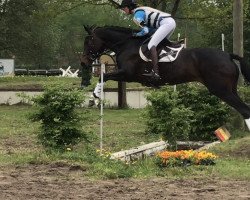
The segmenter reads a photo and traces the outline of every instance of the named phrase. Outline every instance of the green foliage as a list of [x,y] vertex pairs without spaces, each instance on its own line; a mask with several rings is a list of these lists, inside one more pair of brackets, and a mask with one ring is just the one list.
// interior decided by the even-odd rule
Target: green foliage
[[25,67],[32,66],[36,66],[36,68],[43,67],[43,68],[52,66],[56,51],[58,48],[58,42],[60,30],[59,30],[57,25],[50,16],[47,12],[46,4],[46,0],[39,0],[35,1],[31,0],[11,0],[0,3],[1,14],[0,19],[0,56],[6,58],[10,58],[15,57],[15,64],[19,66],[25,64]]
[[197,84],[185,84],[178,87],[179,94],[179,98],[180,98],[185,107],[189,107],[194,113],[194,118],[191,125],[192,126],[190,138],[195,139],[206,140],[210,140],[214,138],[213,131],[226,123],[228,119],[230,114],[229,110],[230,110],[229,106],[227,105],[214,95],[211,95],[207,89]]
[[249,85],[245,85],[247,86],[240,86],[238,89],[240,98],[245,102],[248,104],[250,104],[250,89]]
[[[238,137],[237,130],[246,131],[248,131],[248,129],[246,125],[244,120],[243,119],[242,115],[239,113],[234,109],[231,111],[230,119],[227,125],[227,126],[229,129],[233,129],[234,131],[233,137]],[[238,86],[238,93],[243,102],[250,106],[250,90],[249,85]]]
[[[51,1],[45,0],[12,0],[0,2],[0,56],[6,58],[15,57],[15,63],[17,67],[40,68],[51,68],[65,66],[79,67],[79,58],[75,52],[81,52],[83,47],[83,40],[86,33],[84,32],[83,25],[95,25],[99,26],[108,25],[114,25],[138,28],[133,22],[130,16],[125,15],[122,11],[114,7],[117,1],[109,0],[104,1],[98,0],[83,1],[79,0],[72,1],[66,0]],[[225,50],[232,53],[232,29],[233,31],[232,1],[224,0],[215,0],[213,1],[201,0],[191,1],[180,1],[180,3],[175,18],[177,22],[177,28],[171,40],[177,40],[177,33],[181,33],[181,38],[186,37],[188,47],[210,47],[221,48],[221,34],[224,33],[226,38],[225,43]],[[249,1],[244,1],[244,55],[249,61],[250,53],[248,48],[250,39],[249,27],[250,19],[249,11],[250,7]],[[171,14],[175,1],[169,0],[162,1],[158,0],[150,1],[146,0],[137,0],[140,5],[156,7]]]
[[[97,138],[91,142],[83,146],[80,144],[75,147],[73,151],[60,152],[54,151],[50,153],[44,152],[40,145],[36,145],[36,135],[38,128],[38,123],[33,123],[32,126],[26,116],[31,110],[34,111],[36,107],[18,106],[1,106],[0,109],[1,120],[2,124],[0,128],[0,165],[3,170],[10,167],[21,166],[26,167],[31,164],[42,165],[44,170],[45,163],[50,170],[52,166],[63,166],[70,170],[75,167],[83,171],[76,172],[81,176],[89,176],[89,178],[102,179],[122,177],[132,177],[139,180],[142,178],[165,177],[169,179],[176,179],[180,180],[197,177],[204,179],[218,177],[224,179],[250,180],[250,174],[249,167],[250,163],[249,156],[249,143],[250,141],[249,132],[246,132],[247,137],[222,143],[212,148],[211,151],[219,155],[219,159],[214,166],[196,166],[184,167],[160,168],[155,164],[156,158],[147,157],[144,159],[129,163],[125,163],[108,159],[104,157],[100,157],[99,153],[94,149],[100,144]],[[141,127],[144,122],[139,116],[141,110],[135,109],[118,110],[110,109],[105,109],[104,123],[105,127],[104,147],[108,147],[110,152],[115,152],[124,149],[128,149],[137,145],[142,141],[146,143],[157,141],[158,137],[151,138],[150,142],[147,140],[150,136],[142,133],[145,126]],[[94,123],[90,125],[93,132],[99,133],[99,123]],[[91,109],[91,113],[96,116],[99,116],[99,110],[95,109]],[[76,173],[71,174],[75,177]],[[56,178],[62,178],[60,175]]]
[[41,123],[41,130],[38,135],[39,142],[46,148],[51,149],[65,150],[67,147],[71,148],[82,140],[87,141],[87,132],[83,129],[82,125],[85,125],[89,118],[88,112],[85,108],[81,109],[81,114],[75,110],[83,103],[85,97],[82,92],[69,86],[56,84],[54,85],[49,85],[45,86],[45,89],[43,94],[32,99],[36,106],[37,106],[37,110],[30,116],[33,121],[37,121]]
[[244,1],[244,57],[248,60],[248,64],[250,64],[250,47],[249,49],[250,43],[250,1]]
[[147,106],[147,128],[146,132],[151,133],[157,133],[162,134],[163,138],[174,144],[178,140],[188,140],[188,134],[191,130],[192,117],[194,114],[189,107],[185,108],[181,101],[178,97],[179,92],[173,92],[173,89],[169,87],[165,87],[160,90],[156,90],[150,93],[151,94],[147,96],[147,100],[152,104]]
[[215,136],[211,133],[225,123],[229,116],[229,107],[216,97],[209,94],[209,93],[203,86],[202,88],[196,85],[190,84],[186,84],[177,88],[175,93],[172,88],[166,87],[160,90],[152,92],[151,94],[147,96],[147,100],[152,104],[147,107],[147,132],[152,133],[158,133],[163,134],[164,138],[171,141],[182,140],[212,140]]
[[189,48],[198,47],[209,47],[221,49],[221,34],[224,33],[226,38],[225,43],[225,49],[230,52],[232,49],[232,31],[233,27],[232,22],[232,1],[227,1],[225,0],[215,1],[197,0],[195,1],[189,1],[181,3],[177,13],[177,27],[179,32],[187,38],[188,42],[187,44]]

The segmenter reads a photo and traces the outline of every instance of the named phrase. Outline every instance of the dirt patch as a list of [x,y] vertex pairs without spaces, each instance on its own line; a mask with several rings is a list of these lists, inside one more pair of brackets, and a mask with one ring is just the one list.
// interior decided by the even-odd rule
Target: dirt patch
[[237,157],[247,158],[250,159],[250,145],[248,144],[242,144],[242,146],[241,146],[237,149],[233,151],[230,152],[230,156]]
[[223,149],[220,153],[220,150],[218,150],[216,154],[222,157],[233,157],[237,158],[250,159],[250,144],[249,146],[250,140],[250,136],[246,137],[236,140],[234,144],[233,142],[230,146],[229,144],[226,149]]
[[84,175],[86,169],[82,166],[73,166],[62,163],[55,163],[57,164],[45,165],[33,165],[18,167],[0,167],[0,199],[8,200],[45,199],[71,199],[76,200],[80,199],[99,200],[104,200],[124,199],[128,200],[165,199],[178,200],[183,199],[187,200],[204,199],[202,200],[211,199],[250,199],[250,182],[244,181],[231,180],[229,181],[217,179],[210,179],[204,180],[200,179],[180,180],[169,180],[166,178],[158,178],[143,180],[127,179],[105,180],[98,181],[88,180]]

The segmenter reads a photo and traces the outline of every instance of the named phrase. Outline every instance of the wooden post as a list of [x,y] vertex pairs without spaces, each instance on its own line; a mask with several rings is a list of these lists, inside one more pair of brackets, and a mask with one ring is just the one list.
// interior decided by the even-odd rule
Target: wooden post
[[243,0],[234,0],[233,11],[233,53],[238,55],[242,57],[243,57]]
[[[233,53],[242,57],[243,57],[243,0],[234,0],[233,7]],[[242,75],[240,75],[239,79],[238,83],[242,86],[244,81]],[[239,64],[236,60],[237,65],[239,65]]]
[[119,81],[118,84],[118,108],[123,108],[127,107],[126,92],[126,82],[123,82]]
[[[233,7],[233,53],[243,57],[243,0],[234,0]],[[241,74],[239,77],[239,82],[238,80],[239,85],[243,85],[244,81],[244,80]],[[244,127],[244,120],[241,120],[239,124],[238,122],[238,127],[240,128]],[[239,65],[238,61],[237,63],[236,61],[237,65]]]

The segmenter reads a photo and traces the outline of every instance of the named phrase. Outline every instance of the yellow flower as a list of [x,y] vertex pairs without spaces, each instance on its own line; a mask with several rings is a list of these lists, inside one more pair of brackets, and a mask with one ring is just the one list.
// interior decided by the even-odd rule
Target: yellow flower
[[161,162],[165,165],[169,162],[170,158],[173,162],[173,158],[178,164],[177,160],[189,160],[191,163],[196,164],[200,164],[202,160],[203,161],[208,161],[208,162],[212,161],[217,158],[217,156],[211,153],[204,151],[185,150],[182,150],[173,152],[169,151],[159,152],[157,156],[161,158],[162,160]]

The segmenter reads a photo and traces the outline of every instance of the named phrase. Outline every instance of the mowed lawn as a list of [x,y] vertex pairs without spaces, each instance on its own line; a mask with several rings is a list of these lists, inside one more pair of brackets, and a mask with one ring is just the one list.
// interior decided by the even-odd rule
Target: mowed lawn
[[[245,136],[219,145],[209,150],[219,156],[216,165],[210,166],[177,167],[161,169],[154,164],[154,159],[146,159],[129,165],[125,165],[121,163],[104,160],[89,161],[84,159],[84,150],[81,144],[71,151],[63,154],[47,154],[41,145],[37,143],[37,134],[39,130],[39,124],[32,122],[28,119],[28,114],[36,109],[31,106],[0,106],[1,125],[0,128],[0,166],[4,167],[13,166],[28,165],[34,163],[38,165],[43,164],[47,164],[60,161],[66,162],[70,165],[77,163],[81,165],[87,166],[86,175],[99,179],[106,178],[133,177],[147,177],[164,176],[175,179],[195,177],[220,177],[224,179],[241,180],[250,180],[250,136]],[[115,152],[127,149],[148,143],[160,140],[160,135],[155,134],[149,135],[145,134],[146,125],[145,120],[142,116],[144,109],[104,109],[103,146],[105,152]],[[91,146],[95,149],[99,149],[100,137],[100,109],[89,109],[92,121],[84,128],[90,132],[93,139]]]
[[[103,124],[103,146],[105,150],[113,152],[134,147],[147,143],[160,140],[160,135],[145,135],[145,120],[142,115],[145,110],[135,109],[104,109]],[[0,128],[0,152],[8,152],[12,155],[14,153],[29,153],[37,150],[41,147],[37,143],[36,135],[39,130],[39,124],[33,122],[28,119],[28,115],[35,109],[31,106],[0,106],[1,125]],[[85,128],[89,132],[90,132],[94,139],[94,144],[98,150],[99,146],[100,140],[100,109],[89,109],[91,120]],[[86,122],[78,122],[83,124]]]
[[[49,77],[43,76],[18,76],[16,77],[1,77],[0,80],[0,90],[40,90],[44,87],[42,86],[49,83],[51,83],[49,84],[56,83],[71,85],[74,87],[79,88],[81,84],[81,78],[79,77],[71,78],[73,77],[63,77],[57,76],[53,77],[53,76]],[[110,88],[117,88],[119,84],[115,81],[109,81],[105,83],[105,89]],[[98,77],[92,77],[91,81],[91,85],[86,88],[92,91],[96,85],[98,81]],[[128,88],[140,88],[143,86],[139,83],[135,83],[134,82],[130,83],[127,83],[126,86]]]

